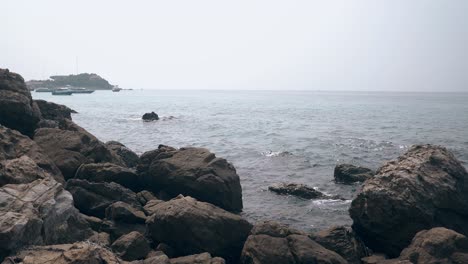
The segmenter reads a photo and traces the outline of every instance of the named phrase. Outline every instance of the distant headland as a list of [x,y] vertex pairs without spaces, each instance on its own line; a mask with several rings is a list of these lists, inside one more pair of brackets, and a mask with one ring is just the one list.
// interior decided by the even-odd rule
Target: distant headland
[[94,90],[112,90],[115,85],[112,85],[106,80],[100,76],[94,73],[83,73],[75,75],[58,75],[50,76],[50,79],[46,80],[31,80],[26,82],[27,87],[31,90],[39,88],[57,88],[67,86],[88,88]]

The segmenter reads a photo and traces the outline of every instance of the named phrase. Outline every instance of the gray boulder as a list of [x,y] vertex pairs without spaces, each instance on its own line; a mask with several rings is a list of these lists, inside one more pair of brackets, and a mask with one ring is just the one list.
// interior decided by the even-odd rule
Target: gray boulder
[[63,189],[62,185],[50,177],[39,179],[27,184],[9,184],[0,188],[0,258],[10,252],[28,245],[39,245],[44,244],[67,243],[82,240],[90,236],[92,232],[87,223],[78,211],[73,205],[73,199],[70,193]]
[[339,254],[344,258],[351,264],[360,264],[362,258],[369,255],[368,251],[364,244],[351,228],[346,226],[336,226],[309,236],[317,242],[326,248],[335,252]]
[[151,249],[149,243],[141,233],[134,231],[123,236],[116,240],[111,246],[112,250],[121,258],[128,261],[143,259],[147,256]]
[[18,131],[30,137],[33,135],[41,116],[40,110],[33,101],[30,93],[26,86],[23,78],[18,74],[10,72],[8,69],[0,69],[0,124]]
[[372,178],[375,174],[371,169],[366,168],[349,164],[340,164],[335,167],[334,172],[334,178],[337,183],[348,184],[352,184],[356,182],[363,182],[368,179]]
[[147,221],[147,229],[153,241],[163,242],[173,248],[179,256],[208,252],[216,256],[224,257],[228,262],[233,262],[239,258],[242,247],[251,229],[251,224],[239,216],[226,211],[208,203],[198,201],[190,197],[185,197],[181,196],[167,202],[160,203],[154,207],[154,212]]
[[113,154],[104,144],[91,134],[71,121],[64,119],[60,128],[43,128],[37,129],[34,135],[34,140],[44,151],[48,155],[61,171],[66,180],[74,177],[77,170],[83,163],[94,163],[109,162],[122,165],[121,159]]
[[285,195],[291,195],[299,197],[305,199],[335,199],[344,200],[344,198],[337,196],[333,196],[327,195],[311,187],[304,184],[288,183],[280,183],[268,187],[268,190],[278,194]]
[[112,204],[106,208],[106,219],[117,221],[125,222],[127,223],[144,224],[146,220],[146,216],[144,212],[124,202],[119,201]]
[[77,112],[64,105],[57,104],[52,102],[50,102],[43,100],[34,100],[34,101],[38,106],[42,115],[43,120],[44,119],[56,121],[60,121],[64,119],[68,119],[70,120],[72,119],[71,114],[73,113],[77,113]]
[[56,181],[63,183],[64,181],[63,177],[60,171],[39,146],[28,137],[23,135],[17,131],[5,127],[0,125],[0,186],[7,184],[28,183],[38,179],[45,178],[47,174],[53,176]]
[[141,206],[134,192],[118,184],[112,182],[110,183],[105,182],[99,183],[89,182],[85,180],[75,179],[71,179],[66,183],[66,188],[73,196],[75,202],[75,206],[84,214],[100,218],[104,218],[106,208],[115,202],[122,201],[136,208],[140,208]]
[[200,148],[182,148],[178,150],[161,145],[157,150],[144,153],[140,158],[140,163],[138,166],[138,172],[142,175],[145,188],[156,193],[163,191],[171,198],[175,197],[180,194],[191,196],[199,200],[211,203],[224,209],[231,211],[240,211],[242,208],[242,191],[239,178],[234,167],[224,159],[218,158],[206,149]]
[[132,168],[137,166],[139,161],[139,156],[134,152],[121,143],[116,141],[110,141],[105,143],[106,147],[113,152],[113,153],[121,158],[127,167]]
[[137,191],[141,189],[141,185],[139,177],[134,170],[130,169],[111,163],[91,163],[87,164],[84,164],[79,167],[75,175],[75,179],[83,179],[92,182],[114,182],[132,190]]
[[244,245],[240,261],[241,264],[268,264],[272,263],[279,264],[299,264],[318,263],[342,264],[349,263],[338,254],[325,248],[308,237],[305,233],[289,228],[285,225],[274,222],[267,221],[258,223],[252,230],[250,235]]
[[452,153],[443,147],[430,145],[418,145],[411,148],[396,160],[387,163],[378,170],[375,177],[366,181],[361,191],[353,201],[349,210],[353,223],[353,228],[369,248],[379,252],[385,253],[391,257],[397,257],[401,250],[409,245],[416,232],[434,227],[441,226],[452,229],[464,235],[468,234],[468,173]]
[[152,113],[145,113],[142,117],[143,120],[146,121],[154,121],[159,120],[159,116],[154,112],[150,112]]
[[52,264],[99,264],[103,263],[110,264],[122,264],[126,263],[111,252],[103,247],[96,244],[84,242],[79,242],[74,244],[65,244],[45,246],[37,246],[24,249],[19,252],[14,256],[8,257],[1,264]]

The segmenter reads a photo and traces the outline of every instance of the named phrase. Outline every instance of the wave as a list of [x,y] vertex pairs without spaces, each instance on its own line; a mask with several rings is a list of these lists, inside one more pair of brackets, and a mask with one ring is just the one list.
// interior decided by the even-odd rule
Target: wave
[[291,152],[287,151],[266,151],[261,153],[262,156],[271,157],[283,157],[292,156],[293,154]]

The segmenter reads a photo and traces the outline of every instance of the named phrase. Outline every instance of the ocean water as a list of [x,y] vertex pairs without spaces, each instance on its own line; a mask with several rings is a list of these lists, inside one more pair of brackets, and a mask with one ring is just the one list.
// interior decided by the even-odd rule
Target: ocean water
[[[241,179],[244,207],[242,214],[252,222],[269,219],[289,224],[294,227],[310,231],[326,228],[332,225],[351,224],[348,212],[351,200],[360,186],[341,185],[333,183],[333,170],[337,163],[350,163],[376,169],[384,162],[395,158],[413,144],[426,143],[438,144],[448,147],[466,167],[468,163],[468,93],[406,93],[350,92],[260,91],[176,91],[135,90],[116,93],[108,91],[98,91],[92,94],[77,94],[70,96],[53,96],[47,93],[32,93],[35,99],[43,99],[67,105],[80,113],[73,115],[73,120],[103,141],[114,140],[120,141],[139,154],[156,148],[160,144],[178,147],[188,146],[205,147],[234,164]],[[326,193],[346,197],[347,201],[327,200],[304,200],[294,197],[277,195],[268,191],[267,186],[281,182],[305,183]],[[157,112],[162,120],[148,123],[141,121],[141,115],[151,111]]]

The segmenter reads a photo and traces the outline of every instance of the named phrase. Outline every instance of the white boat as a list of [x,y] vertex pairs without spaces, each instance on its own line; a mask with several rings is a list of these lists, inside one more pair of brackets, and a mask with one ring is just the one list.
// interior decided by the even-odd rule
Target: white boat
[[112,92],[119,92],[123,89],[121,88],[119,88],[118,85],[115,85],[112,90]]
[[92,90],[84,88],[70,88],[70,90],[72,93],[85,94],[90,94],[94,92],[94,90]]
[[72,95],[73,92],[69,89],[64,87],[65,88],[59,88],[52,91],[52,95]]

